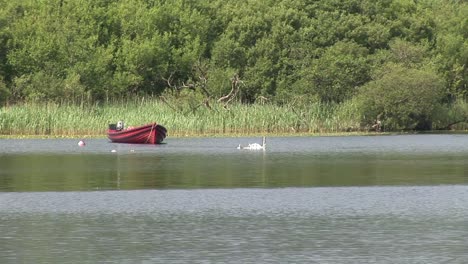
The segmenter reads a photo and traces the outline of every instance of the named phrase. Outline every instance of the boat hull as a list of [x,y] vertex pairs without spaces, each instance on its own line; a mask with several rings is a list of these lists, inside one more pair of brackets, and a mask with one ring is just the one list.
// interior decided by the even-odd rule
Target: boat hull
[[128,129],[120,130],[108,129],[107,133],[108,137],[112,142],[119,143],[144,144],[161,144],[164,139],[165,139],[167,132],[166,128],[160,125],[155,123],[137,127]]

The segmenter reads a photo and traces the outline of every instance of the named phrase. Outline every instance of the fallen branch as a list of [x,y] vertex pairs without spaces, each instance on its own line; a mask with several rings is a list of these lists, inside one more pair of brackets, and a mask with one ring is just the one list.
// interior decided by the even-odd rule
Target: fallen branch
[[447,126],[437,129],[440,130],[451,130],[454,125],[461,123],[468,122],[468,118],[463,118],[465,119],[455,121],[451,123],[450,122]]

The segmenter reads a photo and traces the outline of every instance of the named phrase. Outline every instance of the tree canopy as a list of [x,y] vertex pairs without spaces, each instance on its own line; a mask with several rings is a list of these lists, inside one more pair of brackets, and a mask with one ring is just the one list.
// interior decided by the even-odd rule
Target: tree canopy
[[[453,102],[468,96],[468,5],[467,1],[337,0],[310,1],[306,0],[257,0],[235,1],[209,0],[192,1],[184,0],[84,0],[80,1],[62,0],[0,0],[0,102],[75,99],[85,97],[96,101],[132,95],[158,95],[184,87],[203,87],[202,93],[213,98],[220,98],[231,90],[231,78],[236,75],[243,83],[239,96],[242,102],[251,103],[261,97],[280,103],[300,97],[328,103],[339,103],[368,96],[367,100],[394,89],[419,97],[420,93],[436,91],[428,102]],[[436,86],[424,87],[431,84],[425,77],[435,78]]]

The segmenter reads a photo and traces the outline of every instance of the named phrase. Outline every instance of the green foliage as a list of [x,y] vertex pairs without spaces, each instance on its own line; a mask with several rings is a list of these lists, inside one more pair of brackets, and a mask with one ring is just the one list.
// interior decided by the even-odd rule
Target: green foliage
[[437,44],[434,48],[434,60],[441,74],[447,82],[447,91],[453,99],[460,98],[465,99],[468,95],[468,18],[468,4],[462,3],[450,4],[444,1],[439,2],[435,1],[432,7],[433,12],[432,14],[435,18],[437,29],[436,36]]
[[362,112],[362,117],[364,122],[369,125],[378,120],[382,121],[386,130],[431,129],[434,115],[434,111],[444,98],[444,86],[442,78],[439,77],[436,72],[430,69],[420,69],[408,68],[400,64],[388,64],[384,74],[362,87],[357,98]]
[[449,104],[443,104],[437,105],[434,111],[433,122],[433,129],[442,130],[468,130],[468,103],[461,100],[457,100],[456,102]]
[[305,105],[298,102],[281,106],[274,104],[249,104],[233,103],[227,110],[221,105],[212,103],[212,110],[205,107],[196,107],[197,95],[185,90],[182,95],[186,99],[182,105],[179,100],[169,97],[164,101],[152,98],[113,100],[103,104],[82,105],[65,103],[30,103],[18,104],[0,108],[0,135],[35,135],[58,136],[105,136],[107,124],[123,119],[128,126],[135,126],[155,122],[162,124],[168,129],[170,136],[219,135],[228,135],[270,133],[274,134],[309,133],[336,133],[359,130],[359,121],[355,118],[348,119],[353,114],[352,105],[345,106],[333,104],[314,103]]
[[304,69],[306,70],[301,81],[306,83],[302,85],[303,93],[309,93],[316,94],[321,101],[328,102],[341,102],[348,98],[351,98],[355,93],[357,88],[367,82],[370,78],[370,68],[367,62],[367,49],[362,47],[355,43],[339,42],[334,45],[326,49],[321,57],[313,61],[310,69]]
[[[218,98],[229,93],[231,77],[237,74],[243,83],[238,100],[250,104],[262,98],[285,105],[299,97],[314,103],[342,103],[355,102],[357,93],[362,98],[361,90],[368,90],[368,94],[377,93],[381,82],[393,76],[396,69],[387,65],[396,64],[411,71],[434,73],[445,86],[441,96],[448,105],[468,97],[468,4],[464,1],[351,0],[347,1],[256,0],[240,1],[203,0],[197,1],[179,0],[169,1],[147,0],[90,0],[74,1],[52,0],[0,0],[0,56],[1,100],[10,102],[33,101],[78,101],[85,97],[95,102],[130,96],[162,95],[178,86],[189,83],[195,87],[203,86],[203,90],[196,89],[194,97],[201,100]],[[405,119],[392,122],[396,128],[415,126]]]
[[[11,33],[8,27],[8,16],[5,11],[4,9],[0,9],[0,79],[4,86],[5,85],[3,82],[5,77],[9,77],[11,73],[9,71],[9,67],[7,59],[7,56],[9,49],[8,43],[11,38]],[[0,5],[6,4],[2,2],[4,1],[0,1]],[[6,89],[6,87],[2,87],[2,89]]]
[[7,101],[10,95],[10,91],[8,90],[6,85],[4,81],[0,78],[0,104],[2,104]]

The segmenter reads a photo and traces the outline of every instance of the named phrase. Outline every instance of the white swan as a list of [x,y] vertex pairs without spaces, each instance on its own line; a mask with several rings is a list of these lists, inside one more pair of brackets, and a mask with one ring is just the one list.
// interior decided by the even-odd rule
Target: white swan
[[262,140],[262,145],[261,145],[257,143],[248,144],[250,145],[243,147],[239,144],[240,145],[236,148],[239,149],[255,150],[259,150],[263,149],[264,151],[266,144],[266,139],[264,136]]

